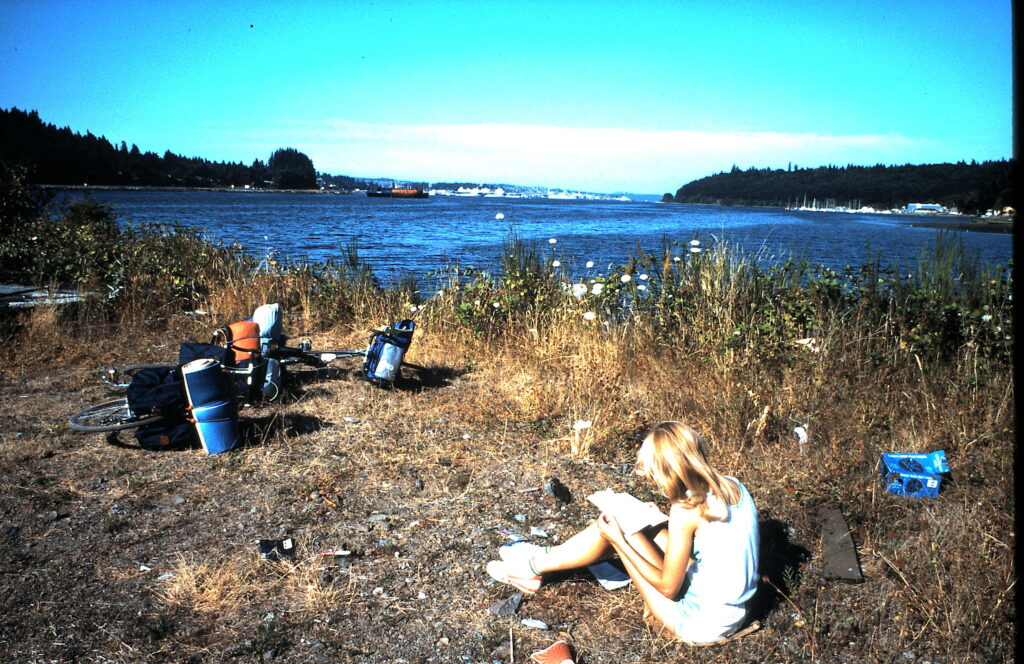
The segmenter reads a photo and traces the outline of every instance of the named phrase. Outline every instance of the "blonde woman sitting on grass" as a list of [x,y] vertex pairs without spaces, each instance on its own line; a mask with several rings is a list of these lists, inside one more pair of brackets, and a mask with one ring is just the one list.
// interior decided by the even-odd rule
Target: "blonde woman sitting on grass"
[[544,548],[530,543],[516,543],[499,548],[500,559],[487,564],[487,572],[495,579],[531,594],[539,589],[544,574],[587,566],[617,554],[645,602],[645,618],[667,633],[691,643],[711,643],[734,634],[746,620],[746,605],[753,596],[757,585],[758,537],[757,512],[749,492],[736,478],[722,475],[709,464],[698,433],[680,422],[670,421],[656,425],[641,445],[634,472],[653,481],[671,503],[667,522],[630,534],[609,513],[602,513],[592,524],[558,546]]

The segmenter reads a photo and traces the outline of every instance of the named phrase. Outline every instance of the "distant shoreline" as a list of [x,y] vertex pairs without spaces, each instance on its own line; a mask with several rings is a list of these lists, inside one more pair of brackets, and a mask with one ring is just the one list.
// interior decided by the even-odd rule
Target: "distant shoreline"
[[[88,191],[92,190],[109,191],[142,191],[187,192],[194,191],[232,193],[264,193],[334,195],[357,195],[363,191],[337,191],[318,189],[253,189],[222,187],[146,186],[116,185],[65,185],[44,184],[36,186],[45,189]],[[975,232],[1014,234],[1014,220],[1010,218],[987,219],[976,217],[965,217],[945,214],[947,215],[934,215],[909,222],[908,226],[916,227]],[[766,207],[774,209],[786,209],[772,206],[748,206],[752,207]]]
[[[926,216],[910,213],[893,215],[886,212],[875,212],[870,214],[881,214],[887,217],[906,219],[909,215],[913,220],[905,224],[914,227],[990,233],[1014,234],[1014,222],[1012,217],[1002,217],[988,218],[942,213],[933,213]],[[755,207],[769,209],[785,210],[789,208],[777,206],[735,206],[718,204],[722,207]],[[674,201],[658,201],[684,205],[695,205],[691,203],[678,203]],[[841,212],[837,210],[821,209],[817,212]],[[844,215],[849,213],[843,210]]]
[[316,189],[263,189],[235,187],[202,187],[168,186],[99,185],[73,185],[41,184],[36,186],[43,189],[71,190],[86,191],[94,190],[109,191],[146,191],[169,192],[188,192],[195,191],[233,193],[277,193],[330,194],[350,195],[357,192]]
[[958,220],[946,217],[940,220],[916,220],[907,225],[918,227],[976,232],[1013,234],[1014,230],[1014,224],[1012,219],[1001,219],[997,220],[977,218]]

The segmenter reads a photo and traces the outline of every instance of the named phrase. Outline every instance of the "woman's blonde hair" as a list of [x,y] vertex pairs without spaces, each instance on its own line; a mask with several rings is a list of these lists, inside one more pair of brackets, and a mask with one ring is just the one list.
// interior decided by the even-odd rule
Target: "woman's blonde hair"
[[638,452],[637,471],[650,477],[673,503],[678,502],[686,508],[698,508],[700,516],[710,521],[722,518],[708,513],[707,498],[710,492],[731,506],[740,502],[739,489],[708,463],[703,440],[693,429],[678,421],[665,421],[653,427]]

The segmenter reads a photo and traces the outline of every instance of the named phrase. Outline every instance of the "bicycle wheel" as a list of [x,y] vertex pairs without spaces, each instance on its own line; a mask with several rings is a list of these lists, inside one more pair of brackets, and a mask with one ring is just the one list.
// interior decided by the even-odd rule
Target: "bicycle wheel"
[[135,428],[156,423],[162,420],[164,416],[157,414],[150,414],[134,415],[128,407],[127,399],[119,399],[92,406],[77,413],[69,419],[69,426],[74,430],[84,432],[107,432]]

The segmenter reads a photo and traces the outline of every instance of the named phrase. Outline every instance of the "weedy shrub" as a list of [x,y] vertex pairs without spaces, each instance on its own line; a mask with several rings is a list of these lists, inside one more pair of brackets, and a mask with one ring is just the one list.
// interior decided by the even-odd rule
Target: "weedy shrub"
[[0,263],[5,278],[24,279],[36,284],[58,284],[87,287],[110,281],[118,253],[120,234],[110,207],[86,200],[53,208],[45,204],[45,196],[31,190],[27,182],[27,172],[21,168],[10,168],[0,165]]

